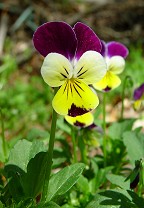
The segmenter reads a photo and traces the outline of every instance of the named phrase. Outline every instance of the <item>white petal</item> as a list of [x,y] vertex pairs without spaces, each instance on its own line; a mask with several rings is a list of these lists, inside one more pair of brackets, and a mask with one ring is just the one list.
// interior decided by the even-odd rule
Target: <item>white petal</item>
[[114,74],[118,74],[122,73],[125,67],[125,61],[123,57],[119,56],[113,56],[112,58],[108,59],[107,60],[108,70],[114,73]]
[[95,51],[88,51],[84,53],[76,64],[74,70],[74,77],[79,79],[89,85],[89,84],[93,84],[99,81],[103,78],[106,73],[106,70],[107,68],[105,60],[101,54]]
[[41,68],[41,73],[43,78],[46,83],[52,87],[56,87],[60,86],[64,83],[66,79],[71,77],[72,75],[72,66],[68,59],[62,55],[57,53],[49,53],[45,58],[43,64]]

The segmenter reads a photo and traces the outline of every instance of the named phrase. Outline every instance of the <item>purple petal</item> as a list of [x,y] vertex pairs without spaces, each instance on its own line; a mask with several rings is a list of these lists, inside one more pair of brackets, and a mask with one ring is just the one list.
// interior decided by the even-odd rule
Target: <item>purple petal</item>
[[101,42],[97,36],[93,31],[93,30],[84,24],[79,22],[75,24],[73,30],[74,28],[74,32],[75,31],[78,42],[77,51],[76,50],[76,55],[75,55],[78,60],[82,55],[84,53],[87,51],[91,50],[99,52],[101,51]]
[[67,24],[64,22],[51,22],[41,25],[35,32],[33,38],[33,42],[35,47],[39,52],[40,54],[44,56],[44,57],[48,55],[49,53],[54,52],[64,55],[66,58],[71,59],[74,57],[77,45],[77,41],[76,36],[71,26]]
[[108,57],[117,56],[118,55],[119,56],[123,56],[121,57],[126,58],[128,54],[128,49],[122,44],[118,42],[113,41],[108,43],[107,42],[107,47],[108,51],[107,49],[107,55]]
[[133,97],[134,97],[134,100],[139,100],[144,94],[144,83],[141,85],[139,85],[141,86],[135,89]]
[[101,42],[102,47],[101,52],[100,52],[103,57],[105,57],[107,53],[107,49],[106,44],[102,39]]

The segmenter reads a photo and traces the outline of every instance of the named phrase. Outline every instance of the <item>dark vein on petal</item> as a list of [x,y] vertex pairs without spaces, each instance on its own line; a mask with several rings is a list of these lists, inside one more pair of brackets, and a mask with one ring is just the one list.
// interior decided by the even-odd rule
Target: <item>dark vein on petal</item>
[[70,84],[71,93],[73,96],[72,87],[71,82]]
[[82,98],[80,94],[76,88],[74,84],[73,85],[73,86],[78,95]]
[[59,73],[65,78],[67,78],[67,76],[62,73]]
[[76,85],[83,91],[84,91],[79,85],[75,82]]
[[76,82],[80,84],[82,83],[76,79],[75,78],[75,82]]
[[85,66],[81,67],[77,74],[79,74],[83,68]]
[[66,68],[64,67],[63,67],[65,71],[67,74],[68,76],[69,74]]
[[87,70],[83,72],[76,77],[78,77],[82,75],[87,72]]
[[68,83],[69,82],[67,82],[63,92],[63,95],[67,87]]
[[68,82],[67,91],[67,100],[68,98],[69,88],[69,84]]

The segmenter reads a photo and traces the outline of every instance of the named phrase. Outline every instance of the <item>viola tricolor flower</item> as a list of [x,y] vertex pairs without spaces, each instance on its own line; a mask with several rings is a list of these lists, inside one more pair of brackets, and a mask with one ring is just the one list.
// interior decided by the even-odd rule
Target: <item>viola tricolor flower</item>
[[100,54],[101,50],[101,42],[94,32],[89,27],[84,24],[79,22],[75,24],[73,28],[65,22],[50,22],[44,24],[38,28],[34,34],[33,39],[34,45],[41,55],[45,56],[43,64],[41,68],[41,73],[44,80],[49,86],[59,88],[52,102],[53,107],[56,112],[61,115],[68,115],[73,117],[84,114],[96,108],[99,103],[99,100],[97,96],[89,86],[97,82],[103,78],[106,72],[106,64],[104,59],[102,55]]
[[143,99],[144,99],[144,83],[142,84],[137,88],[135,89],[133,97],[134,99],[134,109],[136,110],[140,109],[141,104]]
[[70,124],[74,126],[85,128],[86,127],[93,125],[94,121],[94,118],[92,113],[91,112],[87,112],[89,113],[86,113],[82,115],[74,117],[69,116],[65,116],[65,120]]
[[120,78],[117,75],[123,72],[123,71],[125,67],[125,58],[127,57],[128,53],[128,49],[122,44],[118,42],[113,41],[106,44],[106,43],[102,41],[102,49],[101,53],[105,59],[107,64],[107,72],[103,79],[96,83],[94,85],[95,88],[102,91],[106,91],[105,92],[113,89],[119,86],[121,82]]

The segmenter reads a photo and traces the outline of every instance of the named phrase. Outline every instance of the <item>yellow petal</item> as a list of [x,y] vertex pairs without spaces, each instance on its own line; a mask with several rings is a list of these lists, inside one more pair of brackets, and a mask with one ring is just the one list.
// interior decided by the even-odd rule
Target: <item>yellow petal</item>
[[73,117],[69,116],[65,116],[65,119],[69,124],[81,127],[85,127],[89,126],[94,122],[94,118],[92,113],[89,112],[89,113],[84,114],[80,116]]
[[98,106],[99,102],[97,95],[84,83],[77,79],[73,79],[75,78],[68,80],[60,87],[60,88],[56,94],[52,102],[53,107],[58,114],[63,115],[68,115],[74,117],[80,115],[82,115],[94,109]]
[[76,64],[74,68],[74,77],[79,79],[89,85],[89,84],[93,84],[102,79],[106,73],[107,65],[106,67],[106,62],[102,55],[99,53],[95,51],[88,51],[84,53]]
[[45,58],[43,64],[41,68],[41,73],[43,78],[46,83],[52,87],[56,87],[60,86],[64,83],[66,79],[71,77],[72,75],[72,66],[68,59],[62,55],[57,53],[49,53]]
[[107,72],[103,79],[100,81],[94,84],[93,86],[97,89],[103,91],[101,90],[108,91],[117,87],[121,84],[121,82],[120,78],[116,75],[112,73],[109,71],[107,71]]
[[140,99],[138,100],[136,100],[133,105],[135,110],[139,110],[141,106],[142,100]]
[[125,61],[123,57],[119,56],[113,56],[113,57],[107,60],[108,70],[115,74],[119,74],[122,73],[125,67]]

